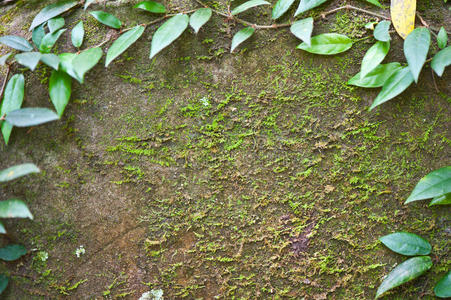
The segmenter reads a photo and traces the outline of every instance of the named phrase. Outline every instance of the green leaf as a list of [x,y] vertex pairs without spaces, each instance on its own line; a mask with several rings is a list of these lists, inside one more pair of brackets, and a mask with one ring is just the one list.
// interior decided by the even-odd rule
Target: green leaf
[[418,235],[406,232],[397,232],[378,238],[382,243],[391,250],[397,253],[408,256],[426,255],[430,254],[432,248],[430,244],[424,239]]
[[295,22],[291,25],[290,30],[292,34],[293,34],[304,42],[309,46],[311,46],[311,36],[313,29],[313,18],[309,17],[310,18],[303,19]]
[[0,182],[5,182],[13,180],[20,177],[25,176],[32,173],[39,173],[40,169],[35,165],[31,163],[28,163],[24,164],[16,165],[0,171]]
[[0,201],[0,218],[26,218],[33,219],[33,217],[31,213],[26,205],[23,201],[16,199],[9,199],[11,200]]
[[369,22],[367,23],[366,23],[364,27],[367,29],[372,30],[374,30],[376,25],[379,23],[377,22]]
[[60,64],[59,68],[63,71],[70,75],[73,78],[79,81],[81,80],[77,75],[75,72],[73,65],[73,61],[74,59],[77,55],[74,53],[63,53],[58,55],[58,56],[60,60]]
[[0,234],[6,234],[6,230],[3,224],[0,222]]
[[0,259],[4,260],[5,261],[13,261],[18,259],[22,256],[26,254],[27,252],[26,248],[22,245],[15,244],[11,244],[1,248],[0,249]]
[[347,84],[367,88],[371,88],[382,87],[386,81],[393,73],[401,68],[400,63],[394,62],[392,63],[379,65],[362,78],[360,72],[350,79]]
[[6,65],[5,64],[7,60],[12,54],[13,53],[8,53],[0,57],[0,66]]
[[62,71],[52,71],[49,82],[49,94],[52,102],[57,112],[60,117],[62,116],[66,106],[68,104],[71,94],[71,88],[72,80],[70,76],[66,73]]
[[430,256],[417,256],[419,257],[414,257],[407,260],[402,263],[389,273],[377,290],[376,297],[377,298],[381,297],[385,292],[389,290],[399,286],[420,276],[432,267],[432,262]]
[[160,26],[156,31],[153,36],[151,44],[150,58],[152,58],[163,49],[169,45],[181,35],[185,30],[188,26],[189,21],[189,17],[184,14],[179,14],[172,17]]
[[436,72],[436,74],[440,77],[442,76],[445,68],[451,64],[451,46],[449,46],[445,48],[436,53],[433,58],[431,64],[432,69]]
[[286,12],[287,12],[294,2],[294,0],[278,0],[275,5],[272,11],[272,19],[275,20],[279,18]]
[[367,2],[376,6],[380,8],[384,8],[383,7],[379,1],[377,0],[364,0]]
[[233,36],[231,44],[231,50],[230,52],[232,53],[236,47],[237,47],[246,40],[252,36],[255,31],[255,29],[251,27],[245,27],[239,31]]
[[165,13],[166,11],[166,9],[164,5],[160,3],[153,1],[144,1],[135,5],[133,8],[137,8],[153,13]]
[[32,45],[25,39],[23,37],[11,35],[8,35],[0,37],[0,44],[4,44],[4,45],[17,50],[22,51],[32,51],[33,49]]
[[82,84],[84,80],[84,75],[97,64],[101,57],[102,57],[103,53],[102,49],[99,47],[95,47],[97,48],[92,48],[84,51],[74,57],[72,61],[72,66],[76,75],[77,79]]
[[58,56],[54,54],[42,54],[41,58],[40,59],[43,63],[51,67],[56,70],[58,70],[59,66],[60,60]]
[[443,195],[435,197],[434,197],[432,201],[430,202],[429,206],[438,205],[447,205],[451,204],[451,193],[448,193]]
[[447,166],[442,168],[435,170],[428,174],[419,181],[408,198],[404,204],[406,204],[415,201],[437,197],[451,192],[451,166]]
[[71,40],[74,47],[78,48],[82,45],[84,37],[84,30],[83,21],[81,21],[72,29],[71,34]]
[[23,52],[25,53],[20,53],[15,55],[15,58],[18,63],[27,67],[32,71],[35,69],[41,57],[41,53],[37,52]]
[[135,42],[140,38],[144,31],[145,27],[139,25],[121,35],[111,46],[108,51],[106,56],[105,67],[106,67],[116,58],[120,55],[127,49]]
[[421,70],[426,60],[426,59],[430,44],[430,33],[428,29],[423,27],[420,27],[413,30],[406,38],[404,42],[404,53],[408,63],[410,69],[414,78],[415,82],[418,82],[418,78]]
[[353,43],[351,39],[344,35],[335,33],[326,33],[315,36],[311,38],[311,47],[305,42],[297,46],[297,49],[301,49],[311,53],[325,55],[332,55],[347,51],[352,47]]
[[196,34],[197,34],[200,28],[210,19],[212,14],[212,10],[209,8],[201,8],[197,10],[190,16],[189,25],[192,27]]
[[439,281],[436,285],[434,289],[434,292],[436,296],[442,298],[446,298],[451,297],[451,271],[448,271]]
[[318,6],[319,6],[327,1],[328,0],[301,0],[299,5],[296,11],[294,16],[296,16],[300,14]]
[[65,25],[65,21],[64,18],[60,17],[56,18],[53,18],[49,20],[48,19],[47,25],[50,32],[51,33],[52,33],[60,29]]
[[440,49],[441,49],[445,48],[447,44],[448,36],[446,31],[443,26],[442,26],[439,31],[438,35],[437,36],[437,44]]
[[[4,97],[0,109],[0,117],[8,113],[21,107],[23,101],[24,95],[24,76],[21,74],[16,74],[10,78],[4,92]],[[6,122],[1,122],[1,130],[6,144],[8,144],[9,139],[13,126],[12,126]]]
[[110,14],[103,11],[93,11],[89,13],[97,20],[101,23],[105,25],[119,30],[122,24],[120,20],[114,16]]
[[413,83],[414,79],[408,67],[404,67],[394,72],[385,82],[380,92],[376,98],[371,105],[370,110],[374,109],[377,106],[395,97],[401,93],[409,87]]
[[376,40],[383,42],[387,42],[391,40],[390,33],[389,35],[389,30],[391,23],[390,21],[384,21],[386,20],[379,22],[376,26],[373,34]]
[[57,31],[52,33],[47,33],[43,38],[39,47],[39,50],[44,53],[49,53],[51,49],[59,38],[66,30],[67,29],[61,29]]
[[48,20],[57,16],[77,5],[78,3],[77,1],[69,0],[67,1],[60,1],[54,4],[49,5],[47,6],[38,13],[33,20],[29,30],[32,31],[36,26],[40,25]]
[[232,16],[233,15],[236,15],[245,11],[249,9],[257,6],[266,5],[270,5],[270,3],[266,1],[262,0],[250,0],[238,6],[231,11]]
[[390,48],[390,42],[384,42],[378,41],[371,47],[369,49],[364,56],[361,66],[361,78],[365,77],[368,73],[375,69],[383,60],[386,56]]
[[0,274],[0,294],[2,294],[8,285],[9,280],[7,276],[3,274]]
[[52,121],[59,119],[58,115],[51,110],[46,108],[41,108],[36,107],[32,108],[26,108],[15,110],[9,113],[6,117],[6,121],[15,126],[20,127],[27,127],[39,125]]
[[84,8],[82,9],[86,10],[95,0],[86,0],[85,5],[84,3]]
[[32,40],[36,47],[39,49],[41,42],[46,33],[44,27],[45,23],[42,24],[33,29],[32,34]]

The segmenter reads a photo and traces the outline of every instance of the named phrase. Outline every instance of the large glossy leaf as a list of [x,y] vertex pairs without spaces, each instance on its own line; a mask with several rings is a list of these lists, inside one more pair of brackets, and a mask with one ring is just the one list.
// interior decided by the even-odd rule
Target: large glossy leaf
[[158,28],[153,36],[151,44],[150,58],[152,58],[163,49],[169,45],[181,35],[185,30],[188,26],[189,21],[189,17],[184,14],[179,14],[172,17],[164,23]]
[[388,21],[384,20],[384,21],[379,22],[376,26],[373,33],[376,40],[384,42],[387,42],[391,40],[390,33],[389,35],[389,30],[391,23],[392,22]]
[[[16,74],[10,78],[4,92],[4,97],[0,109],[0,117],[8,113],[21,107],[23,101],[24,95],[24,86],[25,80],[23,74]],[[6,122],[1,122],[1,129],[6,145],[8,143],[12,129],[12,125]]]
[[446,47],[448,39],[448,36],[446,31],[443,26],[442,26],[439,31],[438,35],[437,36],[437,44],[440,49],[442,49]]
[[60,29],[65,25],[65,21],[64,18],[60,17],[56,17],[58,18],[53,18],[49,20],[48,19],[47,25],[50,32],[52,33]]
[[74,71],[76,75],[76,79],[82,84],[84,80],[84,75],[97,64],[101,57],[102,57],[103,53],[102,49],[99,47],[95,47],[97,48],[92,48],[84,51],[74,57],[72,61],[72,66]]
[[69,0],[67,1],[60,1],[54,4],[47,6],[38,13],[33,20],[29,30],[31,31],[36,27],[49,20],[50,19],[55,17],[70,9],[78,4],[78,1]]
[[25,39],[19,36],[9,35],[5,35],[7,36],[1,36],[0,39],[0,44],[2,44],[14,49],[21,51],[32,51],[33,49],[32,45]]
[[26,248],[22,245],[15,244],[11,244],[1,248],[0,249],[0,259],[6,261],[13,261],[18,259],[22,256],[26,254],[27,252]]
[[60,117],[62,116],[66,106],[68,104],[71,94],[71,88],[72,80],[70,76],[66,73],[62,71],[52,71],[49,82],[49,94],[52,102],[57,112]]
[[13,53],[8,53],[2,56],[0,56],[0,66],[2,66],[6,64],[6,62],[8,59],[12,54]]
[[439,52],[435,54],[432,60],[431,65],[432,69],[436,72],[437,75],[441,77],[443,74],[445,67],[449,66],[451,63],[451,46],[449,46],[444,49],[440,50]]
[[23,201],[16,199],[9,199],[11,200],[0,201],[0,218],[26,218],[33,219],[33,217],[31,213],[26,205]]
[[56,42],[60,37],[66,30],[67,29],[61,29],[57,31],[52,33],[47,33],[43,38],[39,47],[39,50],[44,53],[49,53],[51,49],[55,44]]
[[446,276],[442,277],[436,285],[434,289],[434,292],[436,296],[442,298],[446,298],[451,297],[451,271],[449,271],[444,275]]
[[197,34],[200,28],[210,19],[212,14],[212,10],[209,8],[201,8],[197,10],[190,16],[189,25],[192,27],[196,34]]
[[362,78],[360,72],[350,79],[347,84],[353,85],[361,87],[370,88],[382,87],[387,79],[396,71],[402,68],[400,63],[394,62],[392,63],[379,65],[365,76]]
[[365,77],[368,73],[375,69],[383,60],[387,54],[390,48],[390,42],[382,42],[378,41],[367,51],[363,58],[361,66],[361,78]]
[[353,43],[351,39],[344,35],[335,33],[326,33],[315,36],[311,38],[311,47],[305,42],[297,46],[297,49],[301,49],[311,53],[317,54],[328,55],[332,55],[344,52],[348,50],[352,47]]
[[410,69],[416,82],[418,82],[418,78],[426,59],[430,44],[430,33],[428,29],[423,27],[414,29],[405,39],[404,44],[404,53],[408,63]]
[[78,48],[82,45],[84,37],[84,30],[83,21],[81,21],[72,29],[71,34],[71,40],[74,47]]
[[54,54],[42,54],[41,58],[40,59],[43,63],[51,67],[56,70],[60,69],[59,68],[59,64],[60,60],[58,56]]
[[451,193],[449,193],[439,196],[433,198],[429,205],[429,206],[438,205],[447,205],[451,204]]
[[279,18],[286,12],[287,12],[294,2],[294,0],[278,0],[273,8],[272,13],[272,19],[275,20]]
[[105,66],[107,67],[110,63],[127,49],[135,42],[140,38],[144,31],[145,27],[139,25],[121,35],[111,46],[108,51],[106,57]]
[[9,113],[6,117],[6,121],[17,127],[27,127],[39,125],[52,121],[59,119],[58,115],[51,110],[46,108],[41,108],[35,107],[33,108],[26,108],[15,110]]
[[245,27],[239,31],[233,36],[231,44],[231,51],[229,52],[233,52],[236,47],[237,47],[246,40],[252,36],[255,31],[255,29],[251,27]]
[[307,44],[307,46],[311,46],[311,36],[313,29],[313,18],[310,17],[305,19],[299,20],[293,23],[290,28],[291,33],[293,34]]
[[4,274],[0,274],[0,294],[2,294],[4,290],[5,290],[8,285],[9,280],[7,276]]
[[392,21],[395,28],[399,35],[404,39],[409,35],[414,28],[415,21],[416,7],[416,0],[391,0],[390,10],[391,16]]
[[328,0],[301,0],[299,5],[295,13],[295,17],[296,16],[300,14],[318,6],[326,2]]
[[31,163],[28,163],[24,164],[16,165],[0,171],[0,182],[5,182],[13,180],[20,177],[25,176],[32,173],[39,173],[40,169],[35,165]]
[[231,11],[232,16],[233,15],[236,15],[245,11],[249,9],[257,6],[266,5],[270,5],[270,3],[266,1],[262,0],[250,0],[238,6]]
[[110,14],[103,11],[93,11],[89,13],[101,23],[108,26],[119,30],[122,24],[120,20],[114,16]]
[[138,8],[152,13],[165,13],[166,11],[166,9],[164,5],[160,3],[153,1],[144,1],[135,5],[134,8]]
[[383,8],[381,4],[378,0],[367,0],[365,1],[376,6],[380,8]]
[[419,181],[406,201],[405,204],[415,201],[437,197],[451,192],[451,166],[448,166],[435,170],[424,177]]
[[395,97],[401,93],[409,87],[413,83],[414,79],[408,67],[403,68],[398,70],[393,73],[385,82],[380,92],[376,98],[371,105],[370,110],[374,109],[377,106]]
[[34,71],[41,57],[41,53],[37,52],[23,52],[25,53],[20,53],[15,55],[15,58],[18,63],[27,67],[31,70]]
[[430,256],[417,256],[409,259],[398,265],[395,269],[391,271],[383,281],[379,287],[376,294],[376,298],[380,297],[387,291],[394,288],[399,286],[420,276],[432,267],[432,262]]
[[411,233],[405,232],[397,232],[378,238],[382,243],[391,250],[397,253],[408,256],[426,255],[430,254],[432,248],[430,244],[426,240],[419,236]]
[[33,29],[32,34],[32,40],[36,47],[37,48],[39,49],[41,42],[46,33],[44,27],[45,23],[42,24]]

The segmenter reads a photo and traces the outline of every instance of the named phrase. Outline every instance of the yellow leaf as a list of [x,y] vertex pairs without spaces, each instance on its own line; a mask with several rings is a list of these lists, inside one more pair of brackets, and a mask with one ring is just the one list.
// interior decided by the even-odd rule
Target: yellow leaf
[[401,37],[405,39],[410,32],[414,29],[416,9],[416,0],[391,0],[391,4],[390,9],[392,22],[396,30]]

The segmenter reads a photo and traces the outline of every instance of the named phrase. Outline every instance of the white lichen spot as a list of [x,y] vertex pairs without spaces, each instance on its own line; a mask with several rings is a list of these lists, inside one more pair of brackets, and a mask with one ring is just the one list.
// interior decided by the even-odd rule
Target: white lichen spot
[[86,251],[83,245],[80,245],[79,248],[78,247],[75,251],[75,254],[77,257],[78,258],[84,254],[85,254]]

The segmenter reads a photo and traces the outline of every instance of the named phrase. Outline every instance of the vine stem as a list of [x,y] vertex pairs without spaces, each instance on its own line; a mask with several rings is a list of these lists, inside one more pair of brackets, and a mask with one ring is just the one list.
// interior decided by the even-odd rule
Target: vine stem
[[390,20],[390,18],[384,15],[380,14],[370,11],[363,9],[350,5],[344,5],[346,6],[339,7],[323,13],[321,14],[322,18],[324,18],[328,15],[334,13],[335,13],[338,11],[346,9],[351,10],[355,10],[363,13],[381,18],[386,20]]
[[7,64],[8,67],[7,68],[6,76],[5,76],[0,92],[0,104],[1,104],[3,97],[3,96],[5,89],[6,84],[8,80],[9,75],[11,66],[9,65],[11,64]]

